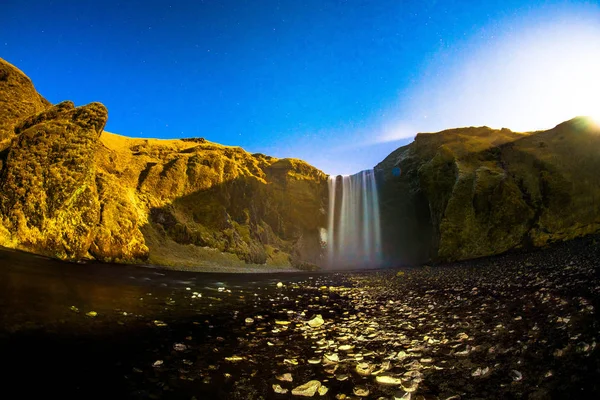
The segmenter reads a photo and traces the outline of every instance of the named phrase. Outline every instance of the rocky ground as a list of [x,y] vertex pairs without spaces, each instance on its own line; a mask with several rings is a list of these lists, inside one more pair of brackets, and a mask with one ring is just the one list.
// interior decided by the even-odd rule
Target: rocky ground
[[8,253],[0,254],[2,265],[12,265],[1,281],[0,351],[5,382],[11,382],[26,395],[59,393],[63,396],[198,399],[273,399],[313,397],[327,399],[373,398],[396,399],[528,399],[597,398],[600,394],[600,322],[597,311],[600,307],[600,243],[593,237],[531,253],[516,254],[450,265],[388,271],[317,274],[235,275],[228,276],[114,267],[101,272],[78,272],[83,267],[63,266],[60,274],[44,272]]

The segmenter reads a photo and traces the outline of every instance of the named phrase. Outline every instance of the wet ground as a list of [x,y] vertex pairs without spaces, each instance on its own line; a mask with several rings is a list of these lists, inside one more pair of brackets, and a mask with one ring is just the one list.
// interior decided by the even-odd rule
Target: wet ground
[[528,399],[600,398],[600,246],[596,237],[534,253],[513,255],[446,266],[359,273],[237,274],[196,274],[128,266],[68,264],[16,252],[0,251],[0,378],[4,392],[24,397],[56,395],[61,398],[208,399],[299,399],[309,395],[323,399],[379,398],[426,399]]

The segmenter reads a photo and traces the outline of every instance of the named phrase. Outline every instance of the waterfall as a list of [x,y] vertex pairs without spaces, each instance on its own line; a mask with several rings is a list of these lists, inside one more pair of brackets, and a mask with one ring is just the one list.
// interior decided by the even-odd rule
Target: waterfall
[[344,176],[330,177],[328,184],[329,193],[327,241],[327,248],[328,264],[330,268],[340,268],[375,267],[381,265],[381,241],[379,205],[375,175],[373,170],[366,170],[350,176]]

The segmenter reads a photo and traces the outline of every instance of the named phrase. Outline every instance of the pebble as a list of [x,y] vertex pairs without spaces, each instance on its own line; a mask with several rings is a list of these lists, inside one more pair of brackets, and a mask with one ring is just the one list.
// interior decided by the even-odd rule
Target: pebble
[[288,389],[286,389],[282,388],[279,384],[273,384],[272,387],[274,392],[278,394],[286,394],[288,393]]
[[353,393],[357,396],[362,397],[367,397],[369,394],[370,393],[368,388],[366,386],[360,385],[359,386],[355,386],[353,389]]
[[308,325],[313,328],[317,328],[323,325],[324,323],[324,321],[321,315],[317,315],[312,319],[309,321],[308,320]]
[[323,385],[321,385],[318,390],[318,394],[321,396],[323,396],[328,392],[329,388]]
[[358,363],[355,369],[358,374],[362,376],[366,376],[370,375],[374,368],[373,366],[367,363]]
[[523,377],[521,372],[520,372],[516,370],[512,370],[510,373],[510,375],[513,380],[513,381],[518,382],[516,381],[521,381]]
[[292,394],[298,396],[312,397],[316,394],[318,390],[321,386],[321,382],[317,380],[312,380],[297,387],[292,390]]
[[402,380],[399,378],[394,377],[387,375],[380,375],[376,377],[376,382],[385,385],[393,385],[397,386],[402,384]]
[[276,379],[284,382],[292,382],[293,380],[292,374],[290,373],[284,373],[284,374],[277,376],[276,375]]
[[409,392],[411,393],[416,391],[418,389],[419,385],[419,380],[403,379],[402,381],[401,379],[401,384],[404,391]]

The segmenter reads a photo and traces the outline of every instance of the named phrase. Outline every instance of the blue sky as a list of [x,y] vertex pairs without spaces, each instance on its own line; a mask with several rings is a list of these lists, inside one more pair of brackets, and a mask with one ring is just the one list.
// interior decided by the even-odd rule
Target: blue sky
[[351,1],[306,0],[300,1],[29,1],[4,0],[0,17],[0,56],[30,75],[39,92],[53,103],[68,99],[79,105],[98,100],[109,108],[108,131],[130,136],[166,138],[197,137],[279,157],[300,157],[328,173],[352,173],[374,166],[398,146],[408,143],[419,132],[469,125],[484,125],[525,130],[548,128],[576,115],[595,112],[600,69],[600,8],[596,2],[552,1]]

